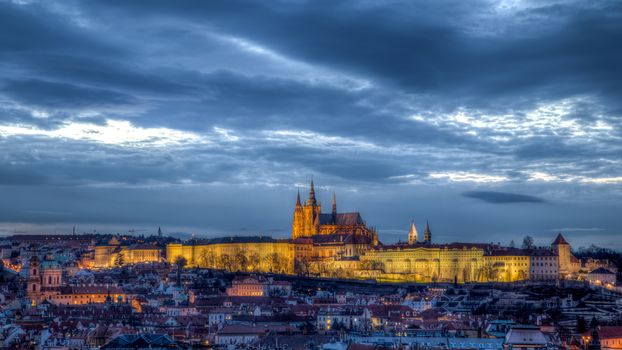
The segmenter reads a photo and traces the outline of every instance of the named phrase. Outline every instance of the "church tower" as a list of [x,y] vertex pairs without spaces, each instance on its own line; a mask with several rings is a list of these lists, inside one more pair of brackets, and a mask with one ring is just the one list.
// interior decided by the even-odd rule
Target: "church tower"
[[303,211],[303,236],[313,236],[319,232],[319,221],[320,223],[319,215],[321,212],[321,204],[317,202],[315,195],[314,185],[313,180],[311,180],[310,187],[309,196],[302,209]]
[[428,221],[426,221],[426,227],[424,233],[424,242],[428,244],[431,244],[432,242],[432,236]]
[[411,245],[417,243],[418,239],[418,235],[417,228],[416,230],[414,219],[411,224],[410,229],[408,235],[408,244]]
[[41,295],[41,271],[40,262],[36,250],[30,260],[30,267],[28,279],[27,295],[32,301],[34,306],[40,299]]

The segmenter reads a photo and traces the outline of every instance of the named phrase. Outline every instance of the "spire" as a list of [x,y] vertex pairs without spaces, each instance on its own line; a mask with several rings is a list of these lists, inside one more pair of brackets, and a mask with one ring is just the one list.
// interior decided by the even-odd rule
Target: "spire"
[[429,227],[429,223],[426,219],[426,227],[424,233],[424,241],[427,243],[431,243],[431,231]]
[[336,196],[335,192],[333,192],[332,207],[332,214],[333,224],[336,224],[337,215],[337,211]]
[[310,204],[314,206],[316,205],[316,201],[314,188],[314,184],[313,179],[311,179],[309,197],[309,204]]
[[300,192],[298,189],[296,203],[296,207],[300,207],[301,205],[300,196]]
[[158,237],[162,237],[162,232],[161,227],[158,227]]
[[417,243],[418,239],[418,233],[416,228],[414,218],[412,221],[408,235],[408,244],[412,244],[410,245]]

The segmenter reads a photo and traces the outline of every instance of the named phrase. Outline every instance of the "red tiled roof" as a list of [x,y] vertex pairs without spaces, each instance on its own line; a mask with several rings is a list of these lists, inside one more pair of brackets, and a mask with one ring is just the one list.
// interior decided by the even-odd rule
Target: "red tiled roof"
[[569,244],[565,239],[561,233],[558,233],[558,234],[555,240],[552,244],[553,245],[569,245]]
[[603,326],[598,329],[598,334],[601,339],[603,339],[622,338],[622,326]]

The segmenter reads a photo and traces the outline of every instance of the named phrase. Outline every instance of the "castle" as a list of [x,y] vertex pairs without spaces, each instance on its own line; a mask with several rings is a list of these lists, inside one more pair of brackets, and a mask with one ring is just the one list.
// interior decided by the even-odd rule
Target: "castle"
[[308,198],[303,203],[298,192],[292,218],[291,239],[273,239],[269,237],[232,237],[207,240],[192,240],[186,243],[172,243],[167,246],[166,258],[172,264],[180,257],[185,258],[189,266],[219,268],[231,271],[249,271],[291,273],[315,276],[349,278],[370,278],[382,281],[409,282],[508,282],[525,280],[548,281],[577,278],[582,270],[581,262],[572,254],[570,246],[561,233],[549,247],[520,249],[489,243],[433,243],[431,227],[427,221],[422,240],[413,221],[408,232],[407,242],[388,245],[379,243],[377,229],[367,226],[359,212],[338,213],[335,193],[333,193],[331,213],[322,213],[321,203],[317,200],[313,181],[311,181]]

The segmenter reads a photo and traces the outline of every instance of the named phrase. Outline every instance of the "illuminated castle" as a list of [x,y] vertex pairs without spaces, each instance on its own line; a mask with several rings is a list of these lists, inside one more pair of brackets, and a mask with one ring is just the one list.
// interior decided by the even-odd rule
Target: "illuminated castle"
[[447,243],[433,242],[430,226],[426,221],[424,233],[420,235],[413,221],[408,232],[408,241],[385,245],[379,242],[376,229],[366,225],[359,212],[338,213],[335,194],[333,194],[331,213],[322,213],[321,204],[317,199],[312,180],[308,197],[303,203],[298,192],[293,215],[291,239],[275,239],[263,236],[251,237],[228,237],[205,240],[194,240],[184,243],[171,243],[167,245],[166,260],[173,264],[182,256],[187,262],[187,266],[217,268],[230,271],[292,273],[310,276],[375,279],[381,281],[404,282],[454,282],[458,283],[481,282],[509,282],[525,280],[544,281],[555,281],[561,278],[577,278],[582,263],[572,254],[570,245],[560,233],[550,247],[520,249],[489,243],[469,243],[457,242]]
[[321,213],[321,202],[316,200],[313,180],[311,180],[309,195],[308,199],[302,204],[300,198],[300,193],[298,193],[294,211],[292,227],[292,239],[296,239],[302,237],[311,237],[319,235],[345,235],[363,237],[367,238],[373,245],[378,245],[378,239],[377,231],[373,228],[368,228],[362,218],[359,212],[337,213],[336,195],[333,193],[332,209],[331,213]]

